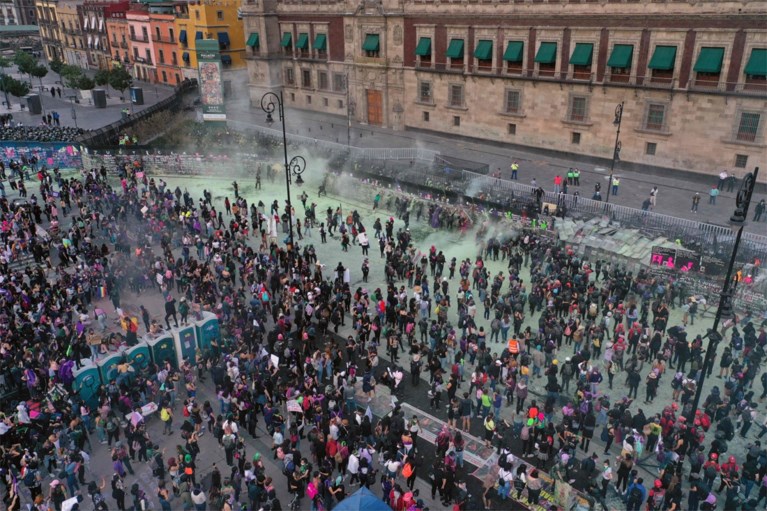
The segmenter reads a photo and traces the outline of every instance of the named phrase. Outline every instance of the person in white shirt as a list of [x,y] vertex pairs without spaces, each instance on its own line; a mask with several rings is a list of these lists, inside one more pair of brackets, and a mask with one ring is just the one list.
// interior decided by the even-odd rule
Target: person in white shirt
[[359,468],[360,462],[359,458],[355,452],[351,452],[347,461],[347,470],[351,476],[349,483],[351,486],[359,483]]

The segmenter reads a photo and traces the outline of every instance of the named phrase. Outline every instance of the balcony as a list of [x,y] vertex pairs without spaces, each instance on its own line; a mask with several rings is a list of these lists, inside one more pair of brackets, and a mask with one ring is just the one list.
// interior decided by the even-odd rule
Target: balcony
[[123,41],[119,43],[119,46],[124,49],[127,49],[128,47],[128,43],[125,41]]
[[153,34],[152,39],[155,42],[172,44],[176,44],[176,39],[174,38],[158,36]]
[[146,38],[144,38],[136,34],[132,34],[131,36],[130,34],[130,40],[136,42],[147,43],[150,41]]

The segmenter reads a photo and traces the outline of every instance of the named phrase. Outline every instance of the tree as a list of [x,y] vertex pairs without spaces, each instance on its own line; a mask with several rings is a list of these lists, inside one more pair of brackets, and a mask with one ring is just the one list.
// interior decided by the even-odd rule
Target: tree
[[38,78],[40,83],[40,90],[42,91],[43,86],[42,83],[42,78],[48,74],[48,68],[43,65],[37,65],[30,70],[30,75]]
[[66,64],[56,56],[53,60],[49,62],[49,67],[51,70],[59,75],[59,82],[62,78],[62,70]]
[[30,86],[31,84],[32,70],[38,65],[36,60],[28,53],[19,49],[15,54],[13,61],[16,65],[18,69],[21,74],[25,74],[30,76]]
[[124,90],[128,89],[132,84],[132,77],[128,71],[122,66],[117,66],[111,70],[109,77],[109,83],[113,89],[118,90],[123,98]]
[[78,89],[83,90],[90,90],[94,89],[96,85],[93,79],[90,78],[84,75],[80,78],[78,85]]
[[[0,72],[0,80],[4,80],[5,74],[5,68],[10,67],[12,63],[10,60],[3,56],[0,56]],[[7,89],[1,85],[4,93],[6,106],[9,110],[11,107]]]
[[79,88],[79,82],[84,75],[80,67],[69,65],[64,65],[61,70],[61,75],[63,79],[65,86],[70,88],[77,89]]
[[28,82],[18,80],[8,75],[4,74],[0,76],[0,86],[6,95],[6,99],[8,93],[18,98],[25,96],[29,93],[30,89]]
[[96,85],[103,86],[109,84],[110,78],[111,73],[109,69],[101,69],[94,75],[94,81]]

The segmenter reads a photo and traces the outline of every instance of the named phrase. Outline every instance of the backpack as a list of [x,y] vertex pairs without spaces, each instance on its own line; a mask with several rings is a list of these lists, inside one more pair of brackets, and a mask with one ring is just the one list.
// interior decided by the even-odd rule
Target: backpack
[[636,486],[633,486],[629,492],[628,498],[627,502],[632,504],[636,506],[642,503],[643,497],[642,491]]
[[414,471],[412,464],[408,461],[404,466],[402,470],[402,474],[406,479],[412,476],[412,475]]

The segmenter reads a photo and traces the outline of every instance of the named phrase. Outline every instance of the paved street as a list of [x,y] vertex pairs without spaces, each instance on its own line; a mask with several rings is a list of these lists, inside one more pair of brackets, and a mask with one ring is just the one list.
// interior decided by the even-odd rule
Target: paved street
[[[89,95],[86,100],[79,97],[79,91],[67,88],[60,82],[57,74],[49,70],[48,75],[42,79],[42,92],[40,88],[40,80],[33,78],[30,94],[40,94],[44,114],[56,111],[61,115],[60,121],[62,126],[75,126],[92,130],[120,120],[122,109],[126,108],[131,109],[128,90],[124,91],[124,101],[120,101],[120,92],[104,85],[108,96],[106,108],[94,108]],[[150,84],[136,81],[133,85],[144,89],[144,105],[132,105],[133,112],[138,112],[151,106],[172,94],[172,88],[167,86]],[[40,117],[31,115],[26,108],[26,99],[10,96],[11,108],[10,112],[5,106],[0,106],[0,114],[12,113],[15,121],[20,122],[28,126],[41,124]],[[20,75],[14,66],[5,71],[16,79],[28,81],[29,77]],[[61,89],[61,95],[54,98],[49,90],[53,87]],[[79,103],[74,103],[71,96],[78,95]],[[19,108],[21,103],[25,105],[24,109]],[[72,117],[75,112],[76,120]]]
[[[602,198],[606,197],[609,178],[609,167],[570,160],[504,144],[471,140],[443,135],[409,131],[393,131],[377,127],[353,124],[351,131],[351,144],[356,146],[383,148],[418,147],[435,150],[445,155],[488,164],[492,172],[500,169],[504,178],[510,178],[510,163],[515,160],[520,164],[519,181],[528,185],[534,177],[539,185],[550,191],[554,189],[553,181],[556,175],[564,177],[571,166],[581,169],[581,187],[570,187],[570,193],[578,190],[581,197],[591,198],[596,182],[601,184]],[[726,225],[733,210],[735,195],[739,188],[739,181],[731,192],[723,190],[714,204],[710,206],[708,192],[718,181],[718,177],[687,173],[657,175],[650,168],[645,172],[624,171],[618,163],[615,174],[621,179],[618,197],[611,196],[609,201],[639,210],[653,187],[658,186],[657,204],[654,211],[668,215],[719,225]],[[343,144],[347,144],[347,119],[335,116],[324,116],[318,113],[286,109],[287,132]],[[235,120],[265,126],[265,115],[258,106],[250,108],[247,100],[241,98],[227,103],[228,118]],[[759,178],[761,185],[755,190],[750,217],[753,217],[753,207],[766,193],[767,172],[762,171]],[[761,223],[751,223],[745,228],[751,232],[767,236],[767,214],[763,214]],[[698,213],[692,213],[692,198],[696,192],[700,193],[701,199]],[[746,170],[729,168],[740,179]],[[272,128],[280,129],[277,123]]]
[[[341,252],[338,237],[329,238],[327,244],[321,244],[316,229],[311,239],[306,238],[300,244],[312,243],[317,249],[320,262],[332,269],[339,262],[351,270],[351,290],[364,286],[370,289],[384,286],[383,266],[375,248],[371,250],[371,271],[369,283],[362,283],[359,269],[362,258],[358,247],[352,247],[349,252]],[[422,222],[411,221],[411,230],[417,250],[426,251],[432,244],[446,252],[446,257],[473,258],[478,254],[473,235],[460,236],[458,232],[435,231]],[[386,217],[393,213],[386,211],[373,212],[370,204],[339,197],[316,197],[314,193],[321,177],[308,174],[305,188],[311,202],[318,202],[320,212],[329,206],[343,208],[345,212],[355,208],[361,215],[367,225],[377,216]],[[205,188],[213,192],[214,204],[221,208],[224,196],[232,197],[231,178],[186,178],[165,177],[170,187],[180,186],[197,195]],[[248,458],[255,452],[262,452],[267,465],[267,473],[277,481],[278,493],[284,506],[289,499],[284,489],[284,478],[270,456],[270,438],[262,437],[254,440],[246,436]],[[427,386],[423,384],[418,387],[406,386],[400,401],[440,420],[447,419],[444,407],[434,410],[428,408]],[[266,204],[284,196],[284,185],[279,179],[274,183],[265,182],[263,190],[256,192],[253,183],[240,182],[240,193],[250,201],[262,200]],[[205,435],[201,440],[202,454],[198,472],[203,477],[215,462],[222,470],[225,466],[222,449],[211,439],[211,435]],[[139,297],[127,293],[123,300],[133,310],[141,303],[148,307],[155,318],[162,319],[162,302],[157,291],[148,291]],[[111,469],[106,448],[94,441],[90,470],[95,479],[104,474],[108,479]],[[633,405],[632,411],[641,406],[648,416],[671,403],[670,375],[662,377],[658,398],[652,405]],[[137,463],[136,477],[128,476],[127,485],[137,482],[154,498],[155,481],[148,466]],[[171,438],[160,435],[160,422],[156,417],[149,420],[150,434],[170,453],[180,441],[176,430]],[[741,456],[747,443],[754,439],[759,430],[755,426],[746,440],[736,438],[730,445],[730,453]],[[623,376],[617,375],[613,391],[604,390],[614,402],[627,394]],[[424,476],[428,470],[422,469],[417,484],[431,509],[441,509],[439,502],[430,501],[428,488]],[[710,313],[687,329],[691,337],[706,330],[711,323]],[[471,492],[476,495],[480,490],[479,481],[469,475],[475,468],[468,465],[466,471],[459,472],[460,476],[468,478]],[[638,469],[647,482],[655,476],[654,462],[651,458]],[[533,378],[530,384],[532,398],[544,396],[543,379]],[[200,386],[199,395],[200,401],[209,400],[216,403],[211,383]],[[378,396],[373,404],[376,409],[385,409],[389,399],[387,392],[379,386]],[[620,509],[623,505],[612,490],[607,499],[611,509]],[[503,262],[487,261],[492,274],[506,269]],[[482,425],[480,419],[473,419],[471,434],[481,437]],[[590,452],[597,452],[601,456],[603,445],[596,434]],[[704,399],[713,385],[722,385],[722,380],[708,379],[703,394]],[[347,326],[341,328],[338,335],[342,339],[353,333],[347,320]],[[537,327],[537,316],[527,316],[523,326]],[[678,324],[682,313],[672,309],[670,325]],[[501,416],[511,421],[513,409],[503,406]],[[555,356],[560,359],[570,355],[568,348],[563,346],[562,351]],[[492,350],[498,352],[504,347],[500,344],[489,343]],[[489,323],[480,318],[477,325],[489,330]],[[763,406],[760,402],[758,423],[764,414]],[[111,313],[112,307],[103,299],[101,303]],[[508,504],[497,503],[497,509],[508,509]],[[457,278],[450,282],[450,289],[456,289]],[[617,456],[619,447],[613,446],[611,454]],[[528,270],[524,268],[522,278],[529,279]],[[386,362],[387,356],[381,349],[380,355]],[[181,507],[176,500],[172,505],[174,509]],[[640,402],[645,390],[640,386]],[[424,445],[426,455],[431,452],[429,447]],[[451,315],[448,319],[455,324],[456,318]],[[469,388],[467,382],[462,385],[462,389]],[[377,484],[374,492],[381,493]],[[471,367],[467,365],[466,371],[470,373]]]

